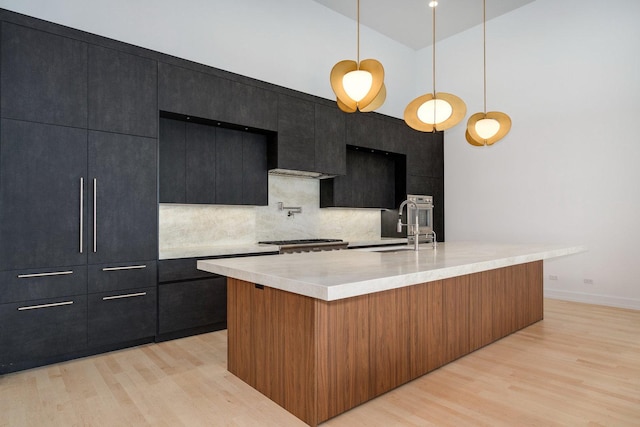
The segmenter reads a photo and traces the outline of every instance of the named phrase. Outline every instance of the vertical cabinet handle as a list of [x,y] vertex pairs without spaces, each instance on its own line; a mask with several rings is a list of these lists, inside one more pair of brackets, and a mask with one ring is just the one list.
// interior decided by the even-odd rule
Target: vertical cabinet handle
[[80,202],[79,219],[80,217],[79,226],[79,252],[83,254],[83,227],[84,217],[83,213],[84,209],[84,179],[82,176],[80,179]]
[[97,251],[97,211],[96,213],[97,206],[97,180],[95,177],[93,180],[93,252],[96,253]]

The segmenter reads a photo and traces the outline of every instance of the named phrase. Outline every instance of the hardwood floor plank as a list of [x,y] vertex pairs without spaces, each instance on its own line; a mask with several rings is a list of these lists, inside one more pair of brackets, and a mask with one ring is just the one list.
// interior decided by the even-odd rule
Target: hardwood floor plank
[[[546,299],[543,320],[325,422],[325,427],[362,426],[565,426],[569,425],[610,426],[640,426],[640,311],[627,310]],[[293,426],[305,426],[301,421],[227,371],[226,366],[227,353],[226,330],[212,333],[128,349],[68,362],[0,376],[0,426],[105,426],[124,425],[147,426]]]

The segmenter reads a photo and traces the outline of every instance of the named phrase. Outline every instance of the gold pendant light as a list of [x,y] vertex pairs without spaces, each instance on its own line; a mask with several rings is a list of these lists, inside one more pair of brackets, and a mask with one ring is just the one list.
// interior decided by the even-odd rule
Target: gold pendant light
[[432,9],[432,35],[433,39],[432,52],[432,63],[433,93],[426,94],[418,97],[409,103],[404,112],[404,120],[413,129],[424,132],[429,132],[442,131],[451,128],[460,122],[464,117],[466,113],[466,105],[460,98],[452,94],[441,92],[436,92],[435,85],[436,79],[435,42],[435,8],[438,3],[434,1],[428,4]]
[[484,108],[483,112],[475,113],[468,119],[465,137],[469,144],[476,146],[481,146],[492,145],[496,142],[504,137],[509,131],[511,127],[511,119],[507,114],[500,112],[493,111],[489,112],[486,111],[486,0],[483,0],[483,34],[484,94]]
[[386,89],[384,83],[384,69],[381,63],[374,59],[366,59],[360,62],[360,0],[357,0],[357,61],[345,60],[339,62],[331,69],[330,80],[331,86],[337,98],[338,107],[345,112],[351,113],[356,111],[367,112],[375,110],[383,104],[386,98]]

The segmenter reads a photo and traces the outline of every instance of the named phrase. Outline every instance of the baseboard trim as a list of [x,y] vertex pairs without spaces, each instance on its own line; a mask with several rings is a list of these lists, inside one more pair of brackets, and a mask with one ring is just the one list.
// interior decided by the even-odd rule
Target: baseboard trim
[[608,306],[638,310],[640,310],[640,300],[638,299],[614,297],[610,296],[577,292],[549,289],[544,289],[544,297],[549,298],[562,300]]

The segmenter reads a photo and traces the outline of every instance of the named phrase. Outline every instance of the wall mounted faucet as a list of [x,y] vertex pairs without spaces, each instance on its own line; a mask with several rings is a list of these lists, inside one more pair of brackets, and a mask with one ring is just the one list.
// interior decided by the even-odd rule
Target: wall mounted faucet
[[302,213],[302,207],[288,207],[284,206],[283,202],[278,202],[277,205],[279,211],[287,210],[288,211],[287,216],[290,217],[294,217],[294,216],[297,212],[298,214]]

